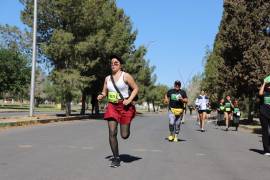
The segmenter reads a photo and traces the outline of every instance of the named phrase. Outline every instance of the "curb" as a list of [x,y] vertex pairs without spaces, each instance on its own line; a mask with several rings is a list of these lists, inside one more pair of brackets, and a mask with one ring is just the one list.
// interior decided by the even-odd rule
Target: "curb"
[[[251,131],[253,133],[260,134],[261,132],[261,124],[260,126],[259,121],[254,120],[254,124],[241,124],[240,122],[239,127],[239,128]],[[213,120],[211,121],[214,125],[215,124],[217,120]]]
[[240,125],[239,128],[240,128],[251,131],[253,133],[257,134],[261,134],[261,126],[260,125],[249,127],[251,126],[244,125]]
[[88,119],[92,118],[88,115],[83,115],[79,116],[65,117],[61,117],[49,119],[44,119],[28,120],[12,122],[1,122],[0,120],[0,128],[13,127],[20,126],[24,126],[38,124],[43,124],[55,122],[67,121],[80,120],[84,119]]

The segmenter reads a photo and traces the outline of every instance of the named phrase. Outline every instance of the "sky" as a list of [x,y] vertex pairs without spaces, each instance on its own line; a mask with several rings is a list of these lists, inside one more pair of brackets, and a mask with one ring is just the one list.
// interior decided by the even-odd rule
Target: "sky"
[[[135,43],[136,47],[143,45],[147,47],[148,51],[145,58],[150,61],[150,65],[156,67],[155,72],[154,72],[157,76],[157,83],[172,86],[175,80],[180,80],[185,87],[190,79],[191,80],[192,76],[203,71],[204,67],[203,62],[203,58],[205,54],[207,45],[211,50],[213,45],[223,13],[223,0],[142,0],[117,0],[117,5],[124,10],[126,15],[130,17],[134,30],[139,31]],[[0,24],[5,24],[16,25],[22,29],[25,27],[20,20],[20,12],[23,8],[19,1],[20,0],[0,0]]]

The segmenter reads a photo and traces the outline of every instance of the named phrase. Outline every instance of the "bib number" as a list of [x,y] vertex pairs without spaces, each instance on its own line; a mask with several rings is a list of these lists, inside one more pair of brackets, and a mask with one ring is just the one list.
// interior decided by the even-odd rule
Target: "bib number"
[[181,94],[171,94],[171,100],[177,101],[181,98]]
[[270,97],[264,97],[264,104],[270,104]]
[[118,103],[118,93],[116,92],[109,92],[108,95],[108,101],[112,103]]
[[178,108],[171,108],[171,112],[176,116],[178,116],[182,114],[183,110],[184,109]]

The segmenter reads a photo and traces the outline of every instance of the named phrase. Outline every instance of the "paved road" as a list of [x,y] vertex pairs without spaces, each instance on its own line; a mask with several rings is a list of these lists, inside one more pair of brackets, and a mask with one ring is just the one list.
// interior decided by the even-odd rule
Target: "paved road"
[[186,180],[194,180],[198,179],[203,180],[269,180],[270,176],[270,158],[261,154],[261,147],[260,136],[243,131],[236,132],[234,131],[225,132],[222,128],[216,128],[211,123],[207,124],[207,132],[203,133],[199,132],[195,122],[195,117],[187,116],[187,121],[182,127],[182,132],[180,137],[181,141],[176,143],[169,142],[165,139],[168,134],[168,126],[167,119],[165,114],[153,115],[149,115],[138,116],[134,121],[132,125],[132,136],[126,141],[119,139],[120,152],[123,161],[120,168],[112,168],[108,167],[111,153],[109,148],[106,121],[100,120],[78,121],[57,123],[23,128],[13,128],[0,131],[0,180],[117,180],[152,180],[150,179],[163,180],[179,179]]

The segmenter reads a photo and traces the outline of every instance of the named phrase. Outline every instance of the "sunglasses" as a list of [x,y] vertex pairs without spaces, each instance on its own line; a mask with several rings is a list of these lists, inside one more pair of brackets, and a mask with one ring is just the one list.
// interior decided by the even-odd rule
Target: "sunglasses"
[[112,61],[111,66],[117,66],[121,63],[117,62],[113,62]]

